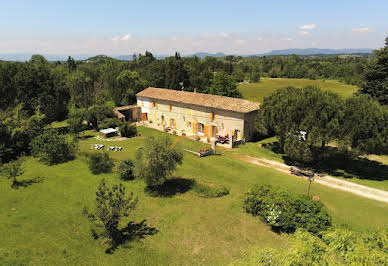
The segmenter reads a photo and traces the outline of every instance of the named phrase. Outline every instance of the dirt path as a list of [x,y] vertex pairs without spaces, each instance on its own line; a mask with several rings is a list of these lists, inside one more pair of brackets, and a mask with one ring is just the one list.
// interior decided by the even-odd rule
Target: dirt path
[[[383,202],[388,203],[388,192],[381,190],[358,184],[351,182],[346,181],[326,175],[321,177],[317,176],[314,176],[314,182],[318,183],[325,186],[344,191],[363,197]],[[299,177],[290,173],[291,166],[278,162],[261,158],[258,158],[245,155],[238,155],[237,158],[252,164],[258,165],[271,168],[291,175],[297,177]],[[305,177],[300,177],[306,179]]]

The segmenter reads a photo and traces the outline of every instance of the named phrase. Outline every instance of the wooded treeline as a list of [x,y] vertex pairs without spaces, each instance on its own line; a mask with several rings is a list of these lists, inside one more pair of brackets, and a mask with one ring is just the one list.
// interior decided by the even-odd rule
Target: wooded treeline
[[65,62],[48,62],[43,56],[35,55],[27,62],[8,62],[0,61],[0,110],[15,107],[22,102],[24,111],[31,115],[35,112],[36,107],[40,105],[40,110],[46,117],[47,122],[64,119],[68,111],[67,107],[70,103],[78,107],[88,107],[94,104],[103,104],[111,100],[116,105],[125,105],[134,103],[136,93],[149,86],[191,91],[195,89],[199,92],[216,94],[234,97],[242,97],[236,87],[236,82],[247,80],[254,82],[260,81],[260,77],[278,77],[320,79],[338,79],[349,83],[360,84],[367,65],[371,59],[350,56],[346,58],[336,56],[325,58],[306,58],[293,55],[285,57],[281,56],[272,57],[244,58],[240,56],[227,56],[223,58],[209,57],[202,59],[195,57],[181,57],[178,52],[174,56],[161,59],[156,59],[151,53],[147,52],[143,55],[134,55],[132,61],[122,61],[103,56],[99,56],[85,61],[76,61],[71,57]]

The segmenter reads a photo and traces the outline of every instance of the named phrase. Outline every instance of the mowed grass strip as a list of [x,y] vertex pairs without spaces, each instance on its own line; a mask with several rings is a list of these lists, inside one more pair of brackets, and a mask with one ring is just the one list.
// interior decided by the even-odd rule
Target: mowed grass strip
[[316,86],[322,89],[334,92],[345,98],[345,97],[349,97],[358,90],[357,86],[345,84],[335,80],[316,80],[302,79],[280,78],[262,78],[260,82],[256,83],[244,84],[238,84],[238,88],[242,94],[245,99],[262,103],[264,98],[264,97],[268,96],[278,89],[283,88],[290,86],[301,88],[310,85]]
[[[108,184],[121,182],[115,173],[93,176],[82,157],[67,163],[49,167],[42,164],[36,159],[28,158],[24,165],[26,171],[20,180],[27,180],[40,176],[44,181],[17,190],[11,189],[9,181],[1,180],[0,185],[0,225],[4,230],[0,230],[0,265],[15,264],[50,265],[54,264],[115,265],[125,264],[136,265],[186,265],[197,264],[224,265],[242,257],[242,251],[254,245],[277,248],[287,248],[286,238],[273,232],[257,218],[245,213],[242,208],[243,193],[254,183],[268,183],[301,193],[307,193],[308,184],[305,180],[278,172],[272,169],[251,165],[241,161],[236,161],[225,152],[221,155],[201,158],[185,152],[183,163],[177,170],[175,177],[195,179],[199,181],[228,186],[230,194],[220,198],[200,198],[192,191],[163,198],[152,198],[144,193],[145,184],[140,180],[124,182],[128,191],[132,191],[138,196],[140,201],[134,213],[135,222],[146,218],[149,225],[154,227],[160,232],[143,240],[129,243],[127,247],[121,247],[112,255],[105,254],[105,249],[101,242],[93,240],[90,234],[88,220],[81,215],[83,206],[93,207],[96,190],[101,178],[105,178]],[[334,218],[334,224],[344,224],[357,229],[371,229],[383,227],[388,223],[388,205],[340,191],[330,189],[313,183],[312,194],[318,196],[329,209]],[[135,138],[119,142],[121,146],[126,147],[122,152],[110,153],[118,158],[134,158],[134,152],[142,143],[142,138]],[[186,140],[177,145],[196,147],[203,144]],[[144,135],[164,133],[143,128],[139,128]],[[88,147],[93,140],[89,138],[80,142]]]

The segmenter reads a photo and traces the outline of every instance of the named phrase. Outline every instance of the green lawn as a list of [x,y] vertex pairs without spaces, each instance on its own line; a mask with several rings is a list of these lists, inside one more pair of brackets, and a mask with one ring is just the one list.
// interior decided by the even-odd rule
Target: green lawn
[[[230,190],[230,194],[220,198],[200,198],[192,191],[165,198],[152,198],[144,194],[144,183],[138,180],[125,182],[128,191],[132,191],[138,196],[140,201],[134,214],[136,222],[146,218],[149,225],[154,227],[160,232],[141,241],[133,241],[126,247],[121,247],[112,255],[105,254],[105,247],[98,241],[93,240],[89,232],[88,221],[81,214],[84,205],[93,207],[96,189],[101,178],[105,178],[108,184],[120,182],[115,174],[92,175],[82,157],[70,162],[54,166],[45,166],[33,158],[28,158],[24,164],[25,173],[19,180],[30,180],[40,176],[42,181],[17,190],[11,189],[9,180],[0,180],[0,229],[0,265],[17,265],[21,264],[42,265],[124,265],[190,265],[195,264],[224,265],[241,258],[242,252],[252,246],[258,245],[262,247],[285,248],[287,244],[285,237],[272,232],[269,227],[256,218],[244,213],[242,206],[242,195],[254,183],[268,183],[284,187],[296,192],[307,193],[307,181],[271,169],[252,165],[234,159],[226,151],[221,155],[201,158],[185,152],[183,163],[176,172],[176,177],[189,178],[227,186]],[[313,184],[311,193],[318,195],[333,216],[335,224],[344,224],[357,229],[372,229],[388,225],[388,205],[383,203],[358,197],[354,195]],[[111,153],[116,159],[133,158],[135,149],[142,143],[142,137],[120,141],[120,146],[125,147],[122,152]],[[180,140],[176,148],[184,147],[198,149],[204,144],[187,140]],[[93,137],[80,141],[84,151],[92,152],[90,145],[97,142]],[[165,134],[151,129],[139,128],[143,135]]]
[[265,96],[272,94],[275,90],[289,86],[292,86],[301,88],[308,85],[312,85],[317,86],[323,89],[338,93],[341,97],[349,97],[359,89],[355,86],[342,83],[335,80],[317,80],[299,79],[277,78],[263,78],[259,83],[239,84],[238,87],[244,98],[249,100],[256,101],[262,103]]

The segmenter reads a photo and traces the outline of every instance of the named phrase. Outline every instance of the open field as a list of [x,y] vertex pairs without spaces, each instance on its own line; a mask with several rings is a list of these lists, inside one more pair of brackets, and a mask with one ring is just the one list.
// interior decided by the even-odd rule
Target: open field
[[[185,152],[183,163],[176,172],[176,177],[187,178],[224,185],[230,188],[230,194],[224,197],[208,199],[196,196],[192,191],[163,198],[152,198],[144,193],[144,183],[138,180],[125,182],[128,191],[132,191],[138,196],[140,201],[134,213],[136,223],[146,218],[148,225],[157,228],[158,233],[143,240],[130,242],[127,247],[121,247],[112,255],[105,254],[105,248],[101,242],[93,240],[90,234],[88,222],[81,214],[83,206],[93,207],[96,189],[101,178],[105,178],[108,184],[120,182],[115,174],[92,175],[82,156],[67,163],[54,166],[45,166],[33,158],[28,158],[24,165],[25,173],[19,180],[31,180],[40,176],[40,181],[16,190],[10,188],[10,181],[0,180],[0,227],[8,229],[0,231],[0,265],[15,264],[49,265],[58,264],[107,265],[129,264],[134,265],[186,265],[197,264],[224,265],[241,258],[241,252],[255,245],[264,247],[287,248],[285,237],[272,232],[269,227],[258,219],[245,213],[242,208],[242,195],[254,183],[267,183],[284,187],[299,193],[306,193],[308,184],[305,180],[278,172],[268,168],[251,165],[242,161],[234,160],[230,154],[235,152],[224,151],[221,155],[200,158]],[[345,224],[352,228],[365,230],[383,227],[388,224],[388,205],[383,203],[358,197],[354,195],[330,189],[317,184],[312,184],[312,193],[318,196],[329,209],[335,224]],[[112,152],[112,157],[117,159],[134,158],[134,152],[142,143],[143,137],[137,137],[128,140],[115,142],[105,142],[106,146],[121,146],[125,149],[121,152]],[[204,144],[184,139],[178,142],[177,148],[186,147],[194,150],[201,148]],[[81,151],[92,152],[90,145],[99,141],[92,137],[81,140]],[[140,127],[139,129],[143,136],[165,134],[154,130]]]
[[238,84],[238,88],[242,94],[244,99],[255,101],[262,103],[265,96],[272,94],[275,90],[289,86],[297,87],[301,88],[305,86],[310,85],[317,86],[323,89],[331,91],[337,93],[343,97],[348,97],[357,91],[357,86],[345,84],[335,80],[319,80],[299,79],[277,78],[262,78],[260,82],[258,83],[242,84]]

